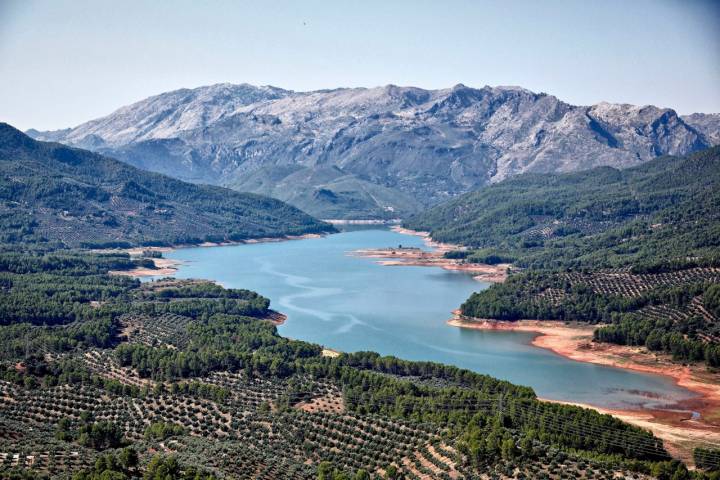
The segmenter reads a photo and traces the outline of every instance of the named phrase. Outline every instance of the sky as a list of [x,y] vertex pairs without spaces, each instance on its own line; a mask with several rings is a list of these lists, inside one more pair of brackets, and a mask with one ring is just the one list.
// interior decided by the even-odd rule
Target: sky
[[267,1],[0,0],[0,120],[20,128],[53,129],[70,127],[107,114],[122,106],[165,91],[225,82],[275,86],[295,90],[398,84],[441,89],[460,83],[470,86],[518,85],[537,92],[546,92],[572,104],[587,105],[603,101],[672,107],[682,114],[697,112],[720,112],[720,0],[545,0],[465,1],[459,0]]

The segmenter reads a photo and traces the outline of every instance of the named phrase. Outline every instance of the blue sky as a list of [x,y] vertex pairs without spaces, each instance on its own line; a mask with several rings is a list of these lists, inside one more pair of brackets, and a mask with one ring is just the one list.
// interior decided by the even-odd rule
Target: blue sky
[[268,84],[296,90],[393,84],[439,88],[461,83],[471,86],[516,85],[552,94],[572,104],[590,104],[602,101],[650,104],[674,108],[680,112],[720,112],[720,0],[668,0],[422,1],[206,1],[0,0],[0,119],[21,128],[50,129],[68,127],[111,112],[118,107],[167,90],[222,82]]

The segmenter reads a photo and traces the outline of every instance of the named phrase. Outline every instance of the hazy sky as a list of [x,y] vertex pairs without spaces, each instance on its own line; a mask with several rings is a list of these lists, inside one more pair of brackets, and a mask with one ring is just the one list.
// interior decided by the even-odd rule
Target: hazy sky
[[266,84],[297,90],[346,86],[411,85],[429,88],[447,87],[459,83],[479,87],[486,85],[516,85],[553,94],[573,104],[592,104],[602,100],[673,107],[680,112],[720,112],[720,0],[650,0],[406,1],[202,1],[0,0],[0,119],[21,128],[53,129],[71,126],[108,113],[121,106],[167,90],[224,82]]

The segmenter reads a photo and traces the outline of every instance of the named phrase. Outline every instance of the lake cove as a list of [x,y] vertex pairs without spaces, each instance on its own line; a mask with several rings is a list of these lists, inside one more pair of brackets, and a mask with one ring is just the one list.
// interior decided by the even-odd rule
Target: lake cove
[[350,255],[354,250],[401,246],[427,248],[421,238],[384,229],[366,229],[345,232],[321,238],[216,247],[183,248],[167,253],[166,257],[182,262],[175,276],[179,278],[198,278],[215,280],[226,287],[250,289],[270,298],[272,307],[288,316],[287,322],[277,328],[282,335],[312,342],[340,351],[373,351],[406,359],[432,361],[455,365],[533,388],[540,397],[555,400],[588,404],[607,409],[643,409],[662,408],[693,397],[693,393],[678,386],[669,378],[570,360],[547,350],[530,345],[535,334],[528,332],[471,330],[452,327],[446,324],[452,313],[472,292],[487,288],[488,284],[476,281],[469,274],[428,267],[402,266],[382,266],[372,259]]

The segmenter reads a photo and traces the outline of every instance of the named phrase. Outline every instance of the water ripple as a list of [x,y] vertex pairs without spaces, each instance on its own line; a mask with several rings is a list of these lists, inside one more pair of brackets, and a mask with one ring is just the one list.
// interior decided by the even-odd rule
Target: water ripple
[[307,298],[321,298],[344,293],[344,289],[333,287],[321,287],[312,285],[312,279],[302,276],[287,273],[277,270],[268,257],[255,257],[254,261],[259,264],[260,271],[270,275],[282,278],[285,284],[301,292],[284,295],[278,299],[278,303],[283,309],[293,311],[319,319],[326,322],[343,322],[335,331],[335,333],[347,333],[355,326],[360,325],[377,330],[377,328],[364,322],[351,313],[335,313],[313,308],[303,307],[296,303],[296,299]]

